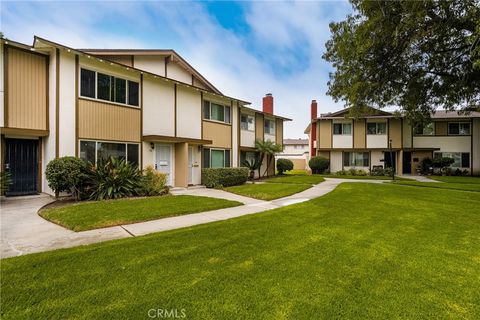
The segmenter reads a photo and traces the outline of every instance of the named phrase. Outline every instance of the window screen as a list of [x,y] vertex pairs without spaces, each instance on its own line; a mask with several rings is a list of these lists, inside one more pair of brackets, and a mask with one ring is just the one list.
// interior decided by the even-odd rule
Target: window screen
[[81,69],[81,87],[80,92],[81,96],[93,98],[95,98],[95,72],[93,71],[88,70],[84,69]]

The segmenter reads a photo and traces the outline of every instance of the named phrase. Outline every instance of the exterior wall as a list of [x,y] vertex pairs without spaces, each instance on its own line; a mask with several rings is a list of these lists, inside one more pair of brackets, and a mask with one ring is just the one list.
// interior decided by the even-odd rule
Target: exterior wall
[[186,70],[182,68],[179,64],[171,61],[167,63],[167,72],[166,77],[186,83],[191,84],[192,82],[192,74]]
[[[393,140],[392,141],[392,147],[395,148],[401,148],[402,146],[402,120],[398,119],[390,119],[389,122],[389,126],[388,130],[389,134],[389,139]],[[387,147],[388,145],[388,140],[387,142]]]
[[127,66],[133,67],[133,56],[131,55],[96,55],[97,57],[105,59],[126,65]]
[[3,42],[0,42],[0,127],[4,127],[4,50],[5,48]]
[[406,148],[411,148],[412,146],[412,128],[411,126],[405,118],[403,121],[403,147]]
[[356,148],[365,148],[366,146],[366,122],[363,120],[355,120],[353,126],[354,126],[353,131],[353,139],[354,139],[353,143],[353,147]]
[[162,76],[165,76],[165,58],[160,56],[143,56],[136,55],[138,56],[134,56],[134,67],[143,70]]
[[8,85],[7,100],[7,117],[5,120],[6,127],[43,130],[48,130],[47,121],[47,93],[48,83],[47,79],[48,71],[48,58],[37,54],[28,52],[10,47],[7,47],[7,80]]
[[218,123],[204,120],[203,123],[203,138],[208,140],[212,140],[214,142],[208,147],[213,147],[226,148],[230,149],[232,146],[232,134],[231,125]]
[[330,154],[330,172],[334,173],[338,171],[342,170],[343,166],[342,163],[343,159],[342,152],[340,151],[332,151]]
[[202,102],[200,92],[193,89],[183,88],[177,85],[176,106],[176,136],[188,138],[201,139],[202,133]]
[[430,136],[413,136],[413,146],[416,148],[440,148],[439,152],[470,152],[471,146],[471,136],[444,136],[440,137]]
[[[42,173],[44,173],[46,169],[46,165],[55,158],[56,148],[56,98],[56,72],[57,68],[56,59],[56,51],[52,50],[50,54],[49,73],[49,86],[48,84],[49,92],[49,130],[50,128],[49,136],[42,139],[44,146],[42,152],[43,152]],[[42,182],[43,184],[42,191],[50,194],[54,194],[53,190],[48,187],[48,183],[44,177]],[[41,176],[45,177],[44,175]]]
[[174,85],[171,83],[149,77],[144,77],[143,84],[143,135],[154,135],[175,136],[175,100]]
[[472,155],[472,173],[475,175],[480,175],[480,118],[475,118],[477,119],[473,119],[473,123],[472,124],[473,126],[472,131],[473,137],[473,141],[472,148],[473,146]]
[[264,139],[264,118],[263,114],[257,113],[255,115],[255,139],[263,141]]
[[255,115],[255,113],[242,110],[241,113],[253,116],[255,120],[254,126],[254,130],[253,131],[243,130],[240,129],[240,146],[245,147],[250,147],[254,148],[255,147],[256,133],[256,128],[257,118]]
[[144,169],[148,166],[153,166],[154,168],[155,160],[155,149],[152,149],[151,144],[150,142],[142,142],[140,147],[143,156],[142,157],[142,166]]
[[195,78],[194,77],[193,85],[200,88],[204,89],[208,89],[201,81]]
[[[272,134],[264,133],[264,141],[268,141],[269,140],[273,142],[276,142],[276,134]],[[264,114],[264,119],[265,119],[269,120],[274,121],[275,125],[275,131],[276,129],[276,122],[275,118],[269,116],[265,116]]]
[[188,143],[176,143],[174,149],[174,161],[175,165],[174,174],[174,186],[181,187],[188,187]]
[[444,121],[436,121],[434,122],[435,130],[435,135],[448,135],[448,122]]
[[275,129],[276,131],[276,143],[282,145],[283,145],[283,125],[284,123],[282,119],[276,119]]
[[417,168],[422,160],[425,158],[432,158],[432,152],[428,151],[414,151],[416,152],[412,152],[412,175],[416,175],[417,173]]
[[[366,137],[367,144],[366,147],[369,148],[387,148],[388,146],[388,138],[389,134],[388,133],[390,129],[388,125],[387,126],[387,134],[381,135],[376,135],[378,134],[373,135],[367,134]],[[378,119],[373,120],[371,119],[367,119],[367,123],[387,123],[386,119]]]
[[332,148],[332,121],[326,120],[322,120],[317,122],[319,126],[318,130],[317,130],[319,134],[319,139],[317,140],[319,144],[318,148]]
[[232,145],[231,158],[233,168],[238,166],[239,156],[239,143],[238,145],[239,137],[239,108],[235,105],[234,105],[232,101],[231,114],[231,133],[232,137],[231,137]]
[[371,151],[370,156],[370,160],[371,168],[373,168],[373,166],[380,166],[380,164],[383,168],[385,166],[383,161],[380,160],[384,160],[384,153],[381,151]]
[[305,170],[307,165],[306,163],[306,159],[302,158],[303,159],[294,159],[290,158],[294,165],[294,170]]
[[333,135],[333,148],[352,148],[353,144],[353,142],[352,135]]
[[58,139],[59,143],[59,156],[75,156],[76,144],[77,144],[75,132],[76,124],[76,114],[75,110],[76,100],[75,95],[76,73],[75,55],[60,51],[59,62],[59,82],[58,86],[59,90],[59,112],[58,116],[59,120],[59,135]]
[[83,99],[79,99],[79,108],[78,112],[79,118],[78,124],[79,132],[79,138],[90,139],[124,141],[139,142],[141,139],[141,129],[140,122],[141,112],[139,108],[122,107],[104,103]]

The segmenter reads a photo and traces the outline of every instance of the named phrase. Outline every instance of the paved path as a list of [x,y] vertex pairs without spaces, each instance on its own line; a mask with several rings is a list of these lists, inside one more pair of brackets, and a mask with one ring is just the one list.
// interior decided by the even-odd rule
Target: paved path
[[294,195],[271,201],[263,201],[237,195],[222,190],[199,188],[174,191],[175,195],[184,194],[212,197],[239,201],[245,204],[241,206],[150,221],[80,232],[69,230],[41,218],[37,213],[40,208],[55,200],[47,195],[18,198],[14,199],[8,198],[1,202],[0,227],[1,236],[0,245],[0,257],[4,258],[26,254],[76,246],[129,237],[170,230],[243,216],[302,202],[321,196],[333,190],[342,182],[356,182],[383,183],[383,181],[375,180],[359,180],[335,179],[327,178],[325,182],[316,185],[311,188]]
[[431,179],[425,176],[413,175],[403,175],[399,177],[410,179],[413,180],[420,182],[432,182],[436,183],[441,181]]

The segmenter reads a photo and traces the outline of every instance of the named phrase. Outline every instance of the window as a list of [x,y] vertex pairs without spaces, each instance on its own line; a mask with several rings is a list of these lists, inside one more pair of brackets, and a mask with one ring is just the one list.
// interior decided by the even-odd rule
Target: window
[[369,165],[369,153],[367,152],[344,152],[343,155],[343,165],[346,167],[368,167]]
[[387,133],[386,124],[387,123],[381,122],[379,123],[367,123],[367,134],[370,135],[384,135]]
[[466,122],[451,122],[449,123],[448,124],[448,134],[451,135],[470,135],[470,123]]
[[265,119],[264,122],[265,134],[275,135],[275,124],[274,120]]
[[433,122],[430,122],[430,123],[422,125],[423,124],[416,125],[415,128],[414,133],[417,135],[434,135],[435,131],[435,127]]
[[251,115],[241,114],[241,129],[243,130],[254,131],[255,129],[255,120],[254,116]]
[[203,164],[204,168],[215,168],[230,167],[230,150],[220,149],[216,149],[204,148],[203,151]]
[[80,93],[82,97],[85,97],[135,106],[139,106],[139,83],[134,81],[126,80],[98,72],[93,71],[81,68],[81,84]]
[[349,123],[334,123],[333,128],[334,132],[332,133],[335,135],[351,135],[351,124]]
[[139,144],[129,143],[118,143],[106,142],[94,141],[80,140],[80,158],[93,164],[97,163],[99,159],[106,159],[110,157],[122,158],[127,160],[127,162],[131,163],[137,166],[139,165]]
[[241,151],[240,154],[240,164],[241,166],[245,166],[245,162],[247,161],[250,163],[254,163],[257,159],[258,161],[258,153],[256,152],[245,151]]
[[441,157],[451,158],[455,160],[455,162],[449,167],[458,168],[469,168],[470,166],[470,153],[452,152],[435,152],[434,155],[435,158],[443,158]]
[[231,121],[231,112],[230,107],[221,105],[219,104],[208,101],[204,101],[204,119],[217,121],[221,122],[230,123]]
[[93,98],[95,98],[95,72],[93,71],[88,70],[84,69],[81,69],[81,96]]

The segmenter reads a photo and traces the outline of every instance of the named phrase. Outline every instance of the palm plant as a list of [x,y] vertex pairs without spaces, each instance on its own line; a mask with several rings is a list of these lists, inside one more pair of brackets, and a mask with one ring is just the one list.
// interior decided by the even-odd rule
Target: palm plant
[[260,158],[256,157],[250,160],[246,160],[241,164],[245,167],[249,169],[249,177],[251,180],[253,184],[254,182],[254,180],[255,170],[259,169],[261,165],[260,164],[259,159]]
[[261,168],[262,164],[265,159],[267,165],[263,176],[267,175],[268,170],[272,164],[275,154],[282,151],[282,146],[270,140],[263,141],[261,140],[256,140],[255,145],[256,149],[259,153],[259,164],[258,168],[259,178],[261,175]]

